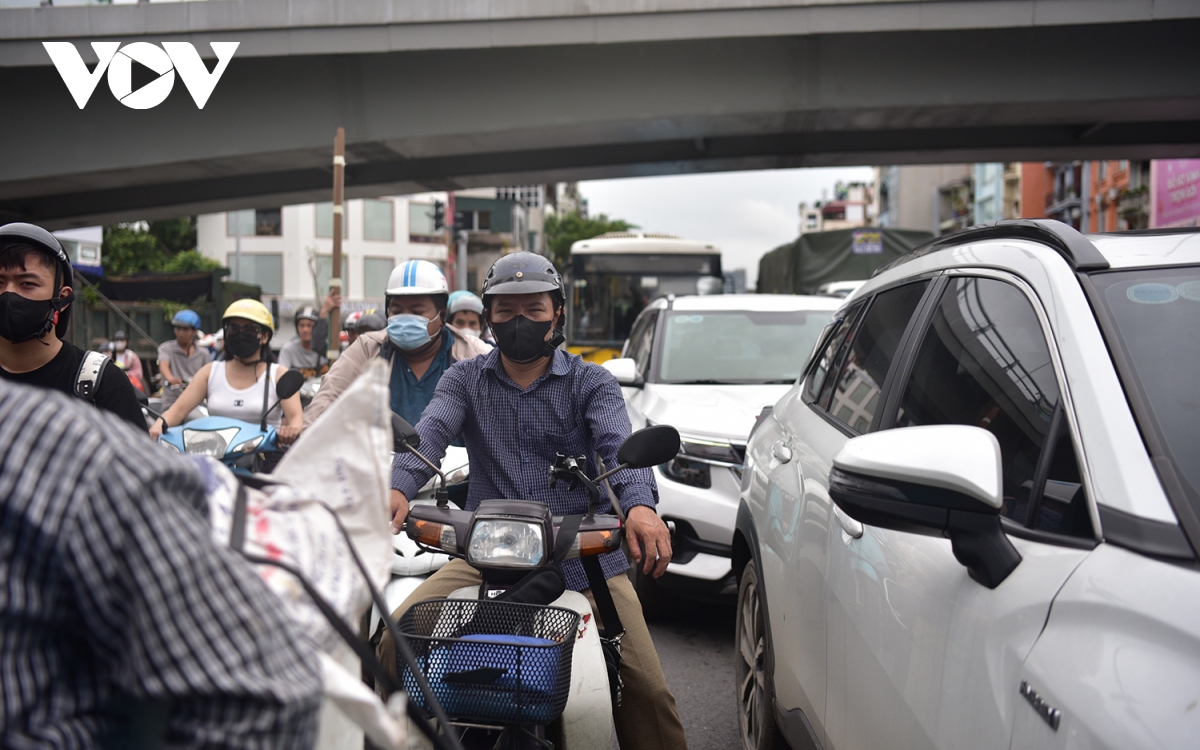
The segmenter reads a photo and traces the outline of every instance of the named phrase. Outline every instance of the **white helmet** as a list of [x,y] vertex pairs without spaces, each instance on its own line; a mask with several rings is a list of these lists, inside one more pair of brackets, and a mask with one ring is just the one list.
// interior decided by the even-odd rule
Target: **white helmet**
[[433,263],[423,260],[409,260],[393,269],[389,277],[385,291],[386,297],[405,295],[449,295],[448,284],[442,271]]

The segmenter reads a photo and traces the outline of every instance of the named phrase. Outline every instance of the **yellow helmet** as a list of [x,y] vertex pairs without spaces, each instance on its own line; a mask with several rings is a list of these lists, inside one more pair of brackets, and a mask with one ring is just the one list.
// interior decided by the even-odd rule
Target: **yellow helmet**
[[272,315],[266,306],[258,300],[246,298],[234,301],[225,311],[221,319],[240,318],[252,321],[267,327],[273,332],[275,329]]

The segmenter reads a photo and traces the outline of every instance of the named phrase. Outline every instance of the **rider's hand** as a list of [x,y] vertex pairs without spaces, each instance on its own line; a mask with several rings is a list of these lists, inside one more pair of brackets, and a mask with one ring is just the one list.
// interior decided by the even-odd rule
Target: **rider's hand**
[[301,427],[295,426],[281,425],[277,431],[278,442],[282,445],[289,445],[295,441],[301,432]]
[[652,507],[643,505],[634,506],[626,515],[625,534],[633,559],[641,568],[643,573],[658,578],[665,572],[672,556],[669,530]]
[[152,440],[157,442],[163,432],[161,420],[156,420],[149,428],[149,434]]
[[409,512],[409,504],[407,499],[403,493],[393,488],[390,492],[390,503],[392,515],[392,534],[398,534]]
[[322,306],[320,317],[324,318],[335,308],[340,308],[341,304],[341,294],[338,292],[331,292],[325,299]]

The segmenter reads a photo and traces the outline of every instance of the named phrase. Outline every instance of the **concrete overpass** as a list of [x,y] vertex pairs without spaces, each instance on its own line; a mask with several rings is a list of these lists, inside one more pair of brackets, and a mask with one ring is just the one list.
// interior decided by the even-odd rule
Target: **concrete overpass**
[[[128,6],[0,9],[0,92],[7,104],[0,126],[0,218],[33,220],[54,227],[329,199],[333,131],[341,124],[347,131],[347,192],[349,197],[500,184],[721,170],[891,163],[1198,156],[1200,150],[1200,3],[1193,0],[761,0],[385,0],[338,3],[325,0],[225,0]],[[87,41],[188,41],[209,57],[209,41],[238,41],[241,47],[201,111],[180,84],[156,109],[134,110],[119,104],[102,81],[84,110],[78,109],[41,43],[66,40],[95,60]]]

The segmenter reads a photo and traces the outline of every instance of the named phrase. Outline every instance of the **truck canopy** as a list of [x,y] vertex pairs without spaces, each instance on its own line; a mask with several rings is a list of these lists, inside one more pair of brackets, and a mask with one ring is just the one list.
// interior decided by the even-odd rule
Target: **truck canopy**
[[932,238],[932,234],[924,231],[884,228],[858,228],[804,234],[791,243],[775,248],[762,257],[759,264],[757,293],[812,294],[820,285],[834,281],[868,279],[877,268],[903,255]]

